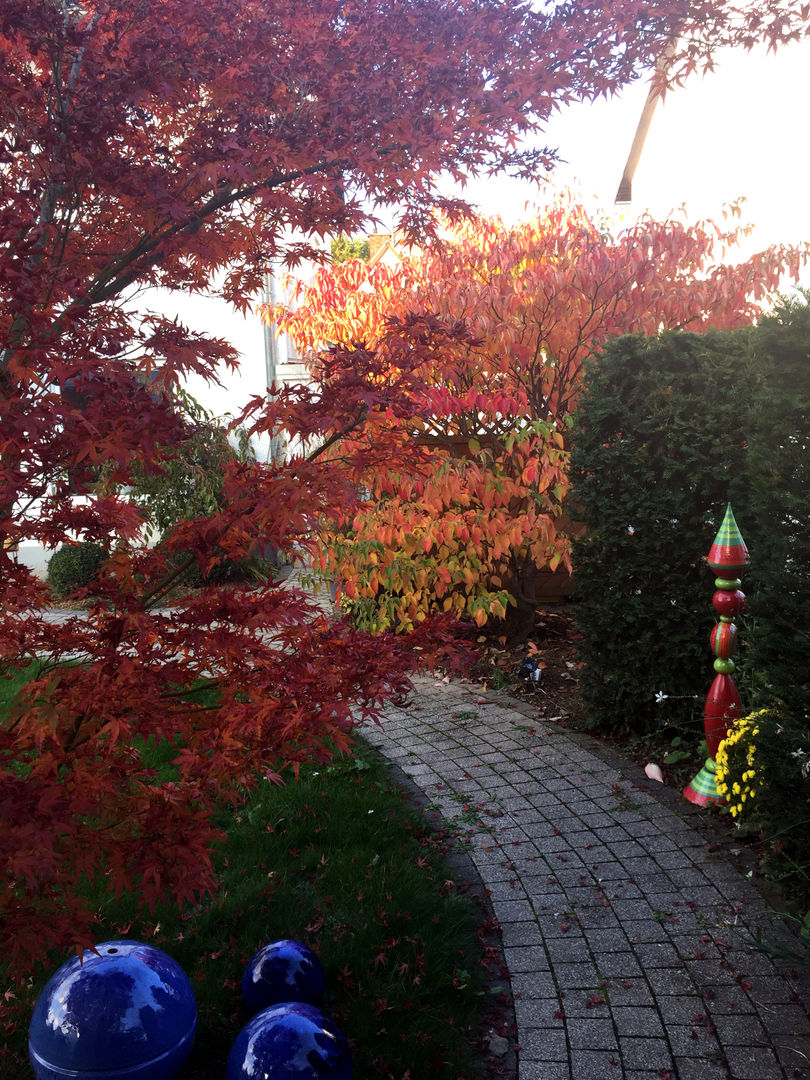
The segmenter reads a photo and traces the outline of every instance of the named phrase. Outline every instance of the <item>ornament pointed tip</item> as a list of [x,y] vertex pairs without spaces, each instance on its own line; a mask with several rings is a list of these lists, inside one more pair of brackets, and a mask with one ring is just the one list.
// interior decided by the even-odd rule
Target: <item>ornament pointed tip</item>
[[717,572],[721,572],[725,576],[732,576],[731,571],[738,573],[745,569],[749,561],[748,552],[735,518],[730,501],[726,509],[722,522],[707,557],[707,561],[710,567]]

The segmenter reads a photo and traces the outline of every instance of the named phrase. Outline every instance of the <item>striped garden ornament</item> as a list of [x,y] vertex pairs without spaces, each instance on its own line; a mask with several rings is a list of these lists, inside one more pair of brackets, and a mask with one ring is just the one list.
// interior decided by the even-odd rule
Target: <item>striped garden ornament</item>
[[729,502],[719,530],[711,547],[707,559],[708,564],[720,577],[731,578],[736,577],[748,566],[748,551],[741,535]]
[[737,627],[732,620],[745,608],[745,595],[739,589],[741,582],[737,575],[743,572],[748,563],[748,553],[729,503],[722,523],[708,554],[707,562],[717,575],[712,603],[719,618],[710,636],[710,646],[715,657],[714,663],[715,677],[709,690],[704,708],[704,731],[710,756],[695,778],[684,789],[684,798],[697,805],[703,806],[725,802],[717,792],[715,778],[717,749],[729,730],[742,714],[739,694],[731,676],[736,667],[732,658],[737,642]]
[[737,628],[734,623],[721,618],[720,622],[715,625],[710,638],[710,645],[716,657],[725,660],[730,659],[735,649],[737,638]]
[[729,673],[718,673],[712,683],[704,707],[704,727],[709,754],[714,758],[720,743],[725,737],[729,728],[741,717],[742,711],[739,693]]

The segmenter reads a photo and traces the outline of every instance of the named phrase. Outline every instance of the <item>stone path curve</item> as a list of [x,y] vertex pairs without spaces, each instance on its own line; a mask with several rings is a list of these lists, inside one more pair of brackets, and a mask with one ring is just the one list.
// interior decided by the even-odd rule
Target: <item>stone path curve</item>
[[708,853],[703,836],[648,790],[641,772],[628,763],[623,772],[587,747],[587,743],[513,700],[498,700],[463,682],[440,683],[421,677],[407,705],[387,708],[383,725],[365,725],[362,734],[423,791],[434,807],[463,830],[466,848],[486,886],[500,929],[516,1012],[515,1080],[797,1080],[810,1078],[810,1024],[806,983],[753,945],[758,926],[769,941],[792,943],[751,884],[730,865],[727,853]]

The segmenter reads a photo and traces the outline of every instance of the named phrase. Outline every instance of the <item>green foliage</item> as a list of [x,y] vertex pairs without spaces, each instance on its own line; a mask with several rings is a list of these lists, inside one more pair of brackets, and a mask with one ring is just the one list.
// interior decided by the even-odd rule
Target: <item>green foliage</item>
[[[227,468],[233,463],[250,459],[253,453],[248,437],[241,428],[236,432],[237,446],[232,445],[225,431],[195,399],[183,392],[179,401],[181,411],[190,423],[188,437],[172,446],[157,468],[136,467],[131,477],[130,496],[145,516],[147,539],[156,534],[164,541],[179,522],[211,516],[223,508],[223,484]],[[193,588],[215,585],[265,582],[274,573],[275,565],[257,552],[238,560],[224,558],[205,573],[195,562],[186,569],[177,584]],[[187,562],[187,553],[181,551],[171,554],[170,567]]]
[[757,827],[766,845],[766,854],[762,867],[767,874],[781,882],[803,912],[810,907],[810,718],[805,712],[797,714],[781,708],[759,710],[738,723],[718,750],[717,790],[726,797],[732,816]]
[[172,446],[157,468],[136,467],[131,478],[131,497],[147,518],[149,531],[164,534],[179,521],[209,516],[221,508],[221,492],[225,471],[229,463],[239,460],[248,450],[244,443],[239,451],[230,444],[225,432],[200,405],[186,394],[183,410],[190,422],[189,434],[183,441]]
[[746,617],[753,628],[743,676],[754,700],[762,706],[780,702],[796,715],[804,715],[810,698],[810,564],[810,342],[810,293],[801,300],[785,302],[773,317],[763,320],[755,336],[761,369],[750,391],[752,437],[747,455],[747,476],[755,514],[750,540],[743,532],[751,553],[752,566],[743,586],[749,597]]
[[91,542],[82,542],[77,544],[63,545],[57,550],[48,562],[47,571],[47,579],[54,597],[62,599],[77,590],[90,584],[97,574],[101,566],[108,557],[109,552],[99,544]]
[[810,309],[805,302],[786,303],[758,327],[704,335],[668,333],[653,339],[623,337],[587,364],[586,386],[574,424],[571,474],[575,515],[587,528],[574,547],[583,694],[593,727],[642,733],[663,724],[692,725],[697,736],[702,729],[702,705],[712,677],[708,637],[716,617],[711,605],[713,577],[704,560],[729,500],[751,556],[743,587],[750,600],[741,620],[738,685],[751,704],[782,702],[797,711],[810,692],[806,658],[810,628],[810,520],[807,453],[810,442]]
[[345,235],[340,235],[332,240],[331,245],[332,264],[338,264],[351,259],[360,259],[367,262],[370,255],[370,243],[367,237],[349,237]]
[[[275,563],[257,553],[238,559],[224,557],[204,573],[196,561],[187,566],[178,579],[178,584],[193,589],[216,585],[237,584],[258,584],[270,580],[278,572]],[[172,551],[168,563],[170,569],[188,563],[188,553],[184,551]]]
[[[736,509],[742,499],[744,442],[738,418],[751,360],[746,334],[714,333],[702,335],[668,333],[655,340],[629,336],[613,342],[587,367],[586,388],[574,424],[571,468],[573,516],[584,523],[587,531],[575,541],[573,557],[580,642],[581,688],[592,726],[641,733],[662,725],[691,725],[698,735],[710,668],[707,637],[713,624],[710,578],[701,559],[710,547],[729,498]],[[737,513],[744,535],[748,521]]]

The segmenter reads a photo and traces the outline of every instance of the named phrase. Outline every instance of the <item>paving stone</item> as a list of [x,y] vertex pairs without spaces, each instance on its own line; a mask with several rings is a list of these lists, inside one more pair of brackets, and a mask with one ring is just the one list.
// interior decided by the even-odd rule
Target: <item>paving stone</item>
[[782,1080],[783,1072],[774,1054],[770,1049],[747,1047],[739,1047],[727,1046],[725,1050],[725,1057],[734,1080]]
[[711,1021],[716,1030],[718,1037],[724,1045],[749,1046],[765,1046],[770,1043],[764,1027],[755,1016],[739,1016],[732,1014],[726,1015],[711,1015]]
[[546,961],[547,966],[543,968],[532,967],[528,972],[518,972],[512,967],[510,973],[511,988],[513,995],[528,999],[545,999],[554,998],[555,1008],[558,1007],[558,1001],[556,984],[550,967]]
[[652,968],[681,968],[683,963],[674,946],[668,942],[635,943],[634,948],[635,953],[645,970]]
[[620,881],[629,883],[629,876],[625,867],[621,862],[608,860],[603,859],[597,862],[591,862],[593,857],[591,852],[587,853],[583,851],[583,857],[586,859],[593,870],[594,876],[604,881],[615,882]]
[[724,1080],[728,1075],[725,1068],[721,1068],[716,1061],[703,1058],[680,1057],[676,1055],[674,1059],[675,1066],[672,1075],[674,1080]]
[[724,950],[724,958],[733,970],[740,971],[745,978],[749,978],[753,975],[763,975],[772,976],[775,970],[773,961],[765,953],[755,952],[745,949]]
[[676,1055],[688,1056],[717,1057],[721,1056],[720,1043],[717,1038],[708,1032],[706,1025],[694,1024],[687,1024],[681,1025],[667,1024],[666,1032],[672,1051]]
[[638,1036],[663,1038],[665,1034],[661,1019],[657,1009],[653,1008],[618,1006],[613,1005],[611,1012],[614,1023],[619,1036]]
[[[635,920],[627,924],[628,937],[633,944],[645,943],[666,942],[670,941],[670,936],[668,931],[660,921],[649,918],[653,911],[648,907],[648,918]],[[614,911],[616,906],[614,903]]]
[[649,1070],[653,1072],[672,1068],[672,1058],[666,1039],[631,1037],[622,1037],[619,1041],[624,1065],[629,1069]]
[[612,849],[614,844],[633,841],[629,834],[623,827],[616,825],[614,820],[611,816],[607,821],[604,827],[594,829],[599,841]]
[[786,1036],[779,1039],[776,1045],[776,1051],[777,1057],[783,1067],[787,1072],[789,1076],[795,1076],[797,1070],[800,1076],[810,1062],[810,1038]]
[[[564,997],[562,1002],[565,1012],[566,1022],[571,1022],[577,1019],[588,1020],[611,1020],[611,1011],[601,990],[588,990],[584,988],[579,988],[560,992]],[[597,1000],[603,1000],[603,1004],[593,1004]]]
[[595,965],[591,962],[585,963],[558,963],[554,965],[554,973],[560,989],[581,988],[596,989],[598,984],[599,976]]
[[701,986],[711,984],[715,986],[733,984],[735,980],[732,969],[722,967],[720,959],[697,959],[686,957],[685,966],[697,984]]
[[621,979],[609,978],[607,982],[607,990],[612,1007],[621,1006],[643,1007],[655,1005],[655,1000],[652,991],[646,980],[642,978],[630,979]]
[[538,837],[533,840],[533,844],[538,853],[544,854],[562,852],[569,850],[569,845],[567,840],[562,835],[551,835]]
[[755,1015],[755,1007],[744,991],[736,983],[732,985],[714,986],[704,986],[700,988],[706,1008],[711,1014]]
[[521,1050],[519,1055],[518,1074],[518,1080],[571,1080],[571,1074],[568,1064],[561,1062],[551,1062],[543,1059],[539,1060],[529,1057]]
[[640,820],[642,821],[628,823],[626,827],[626,831],[636,838],[648,836],[654,836],[659,842],[661,839],[661,830],[659,825],[653,821],[647,820]]
[[572,1049],[617,1050],[618,1046],[616,1034],[612,1021],[608,1019],[589,1019],[575,1018],[568,1020],[566,1027],[568,1035],[568,1039]]
[[676,885],[684,889],[687,894],[691,895],[693,889],[705,886],[707,882],[706,875],[692,864],[687,864],[682,867],[672,868],[668,870],[668,875],[671,881]]
[[600,1050],[576,1049],[572,1048],[570,1058],[570,1076],[575,1080],[611,1080],[615,1076],[618,1080],[622,1078],[621,1060],[618,1053],[607,1050]]
[[751,998],[757,1005],[768,1004],[790,1004],[794,995],[793,987],[784,978],[774,977],[754,976],[747,980],[751,985],[747,992]]
[[689,888],[689,898],[695,904],[697,911],[704,912],[710,916],[712,923],[716,922],[717,914],[717,907],[722,901],[722,895],[719,891],[713,884],[709,884],[707,878],[707,884],[700,886]]
[[579,929],[570,910],[563,904],[564,910],[552,912],[552,911],[538,913],[538,922],[541,927],[547,945],[553,940],[567,941],[580,936]]
[[603,977],[617,977],[626,978],[640,977],[645,973],[633,953],[629,951],[623,952],[601,953],[595,952],[596,963]]
[[647,857],[647,854],[641,844],[631,838],[617,842],[607,843],[614,856],[618,860],[624,861],[629,858],[642,857]]
[[594,955],[599,957],[606,953],[630,951],[629,939],[622,929],[604,929],[587,927],[582,931]]
[[506,924],[525,922],[534,919],[534,911],[528,899],[507,899],[495,898],[493,906],[497,917],[502,927]]
[[519,899],[524,900],[526,896],[523,883],[514,878],[503,881],[491,882],[487,887],[487,892],[492,900],[505,901]]
[[552,1025],[529,1023],[521,1033],[519,1053],[521,1057],[530,1057],[537,1060],[558,1061],[567,1061],[569,1054],[566,1032],[562,1023],[556,1023]]
[[583,928],[600,928],[605,929],[614,928],[618,929],[621,924],[611,906],[605,907],[600,905],[592,907],[580,909],[577,913],[579,921]]
[[[514,1000],[514,1007],[517,1024],[520,1032],[527,1028],[549,1026],[554,1017],[554,1013],[561,1010],[556,998],[548,997],[534,997],[522,996]],[[553,983],[549,980],[550,985],[553,994]],[[522,1036],[519,1041],[523,1042]]]
[[544,939],[536,922],[513,922],[501,926],[501,937],[505,947],[514,946],[525,946],[540,945]]
[[505,944],[504,954],[508,970],[513,974],[521,974],[529,972],[545,972],[548,968],[548,960],[545,948],[541,945],[531,947],[517,946],[509,946]]
[[560,938],[550,938],[546,940],[546,947],[552,965],[562,962],[568,963],[577,962],[590,962],[592,958],[591,950],[586,940],[581,937],[571,938],[570,933]]
[[655,968],[646,970],[646,976],[654,993],[658,996],[681,995],[687,995],[695,991],[695,984],[683,970],[676,968]]
[[515,877],[514,872],[505,866],[500,855],[498,857],[486,858],[479,855],[477,862],[477,869],[482,879],[486,883],[507,881]]
[[651,890],[640,886],[648,902],[655,912],[665,913],[669,917],[677,917],[682,896],[678,891],[665,891],[660,885],[663,875],[658,875],[659,888]]
[[[581,821],[593,830],[598,840],[603,843],[605,843],[604,830],[614,825],[613,821],[610,816],[601,811],[595,811],[588,813],[579,815]],[[618,835],[615,839],[622,839]]]
[[618,919],[622,921],[628,928],[629,932],[635,933],[635,928],[633,924],[637,921],[653,921],[654,910],[644,897],[629,897],[611,901],[611,907]]
[[799,1004],[789,1004],[766,1010],[760,1008],[760,1014],[769,1032],[773,1035],[790,1035],[808,1032],[807,1014]]

